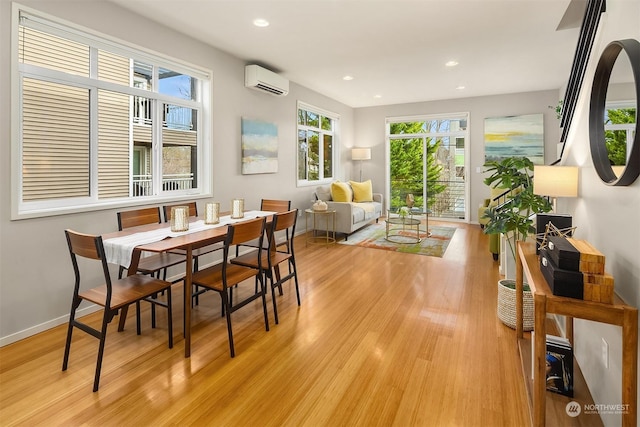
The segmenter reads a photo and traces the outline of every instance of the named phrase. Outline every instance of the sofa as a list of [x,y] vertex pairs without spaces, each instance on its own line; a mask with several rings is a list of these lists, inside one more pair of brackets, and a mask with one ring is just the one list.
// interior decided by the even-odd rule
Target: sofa
[[[345,235],[345,240],[347,240],[348,236],[359,229],[375,220],[377,222],[382,214],[383,204],[383,196],[379,193],[373,193],[372,188],[371,181],[369,180],[361,183],[352,181],[345,183],[336,181],[328,185],[324,185],[316,187],[315,196],[316,200],[321,200],[327,203],[327,209],[336,211],[335,231]],[[317,224],[318,230],[325,230],[324,224]]]

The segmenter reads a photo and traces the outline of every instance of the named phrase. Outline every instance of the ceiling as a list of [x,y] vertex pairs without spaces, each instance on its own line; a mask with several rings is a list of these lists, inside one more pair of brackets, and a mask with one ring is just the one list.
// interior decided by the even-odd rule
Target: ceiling
[[[227,52],[249,63],[256,63],[279,73],[290,80],[355,108],[373,106],[554,89],[562,88],[568,78],[578,37],[582,11],[575,12],[575,4],[585,4],[583,0],[254,0],[110,0],[121,6]],[[252,25],[255,18],[267,19],[271,25],[263,28]],[[458,61],[457,67],[444,66],[449,61]],[[353,76],[353,81],[342,80],[345,75]]]

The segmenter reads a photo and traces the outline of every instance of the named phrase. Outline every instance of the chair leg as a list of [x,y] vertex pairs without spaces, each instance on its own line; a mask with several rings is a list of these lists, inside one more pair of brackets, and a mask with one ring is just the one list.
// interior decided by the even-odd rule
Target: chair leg
[[169,348],[173,348],[173,338],[172,315],[172,297],[171,288],[169,287],[166,292],[167,298],[167,307],[168,329],[168,340]]
[[270,276],[270,286],[271,290],[272,302],[274,313],[275,324],[279,324],[278,314],[277,310],[277,306],[275,290],[276,287],[274,283],[275,283],[272,276]]
[[299,307],[301,305],[299,288],[298,284],[297,269],[295,265],[295,261],[293,260],[289,260],[289,265],[290,269],[292,269],[295,286],[296,291],[297,303]]
[[67,335],[63,360],[62,371],[66,371],[68,367],[68,363],[72,338],[73,329],[75,320],[76,311],[78,306],[79,306],[80,300],[74,298],[74,302],[72,304],[68,326]]
[[[155,306],[157,305],[152,303],[151,308],[151,324],[152,328],[156,328],[156,313]],[[151,298],[155,300],[158,298],[158,294],[156,293],[151,296]]]
[[266,298],[266,289],[262,274],[258,274],[256,277],[256,281],[260,281],[260,290],[263,308],[265,325],[265,330],[269,332],[269,325],[267,309]]
[[232,358],[235,357],[235,352],[234,348],[232,328],[231,321],[231,308],[229,304],[229,297],[224,289],[220,294],[222,298],[223,302],[224,309],[226,316],[228,335],[230,350],[230,355]]
[[113,316],[106,307],[105,307],[103,318],[102,326],[99,338],[100,340],[94,381],[93,392],[97,391],[99,387],[100,376],[104,350],[106,338],[107,326]]
[[136,321],[137,335],[141,335],[141,329],[140,302],[138,301],[136,301]]

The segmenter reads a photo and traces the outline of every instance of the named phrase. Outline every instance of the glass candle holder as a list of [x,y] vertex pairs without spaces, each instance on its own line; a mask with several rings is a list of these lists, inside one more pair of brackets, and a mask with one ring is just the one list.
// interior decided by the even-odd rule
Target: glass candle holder
[[232,201],[231,218],[237,219],[239,218],[243,218],[244,216],[244,199],[233,199]]
[[177,206],[171,208],[171,231],[175,232],[186,231],[189,229],[189,206]]
[[220,202],[209,202],[205,204],[205,224],[218,224],[219,222]]

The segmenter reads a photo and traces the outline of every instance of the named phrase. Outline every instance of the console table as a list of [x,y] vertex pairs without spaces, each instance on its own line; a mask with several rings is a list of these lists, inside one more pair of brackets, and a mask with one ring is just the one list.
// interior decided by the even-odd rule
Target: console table
[[[518,242],[516,262],[516,332],[519,350],[523,365],[525,381],[530,399],[530,412],[534,426],[544,426],[547,419],[555,415],[567,417],[549,424],[563,425],[570,419],[564,410],[569,401],[577,401],[583,409],[591,397],[576,362],[574,365],[574,398],[569,398],[546,391],[545,359],[546,351],[546,313],[552,313],[564,315],[566,319],[566,336],[574,346],[573,327],[573,318],[578,318],[615,325],[622,327],[622,405],[628,405],[628,410],[622,414],[622,427],[637,427],[637,421],[638,309],[628,305],[615,294],[613,305],[558,296],[552,293],[540,270],[538,257],[535,252],[535,242]],[[534,295],[535,311],[535,341],[532,346],[529,340],[523,336],[523,306],[522,302],[523,280],[525,276]],[[531,369],[524,368],[531,363],[531,351],[534,351],[534,379],[531,385]],[[580,424],[579,419],[583,414],[576,418],[576,424]],[[547,408],[550,404],[554,408]]]

